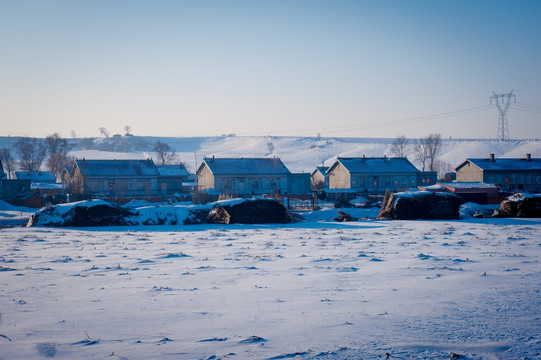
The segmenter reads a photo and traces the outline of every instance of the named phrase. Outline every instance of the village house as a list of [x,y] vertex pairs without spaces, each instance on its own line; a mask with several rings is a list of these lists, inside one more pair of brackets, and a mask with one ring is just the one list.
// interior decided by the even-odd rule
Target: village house
[[51,195],[60,194],[64,192],[64,188],[62,183],[56,183],[56,177],[54,172],[41,171],[35,172],[31,172],[17,171],[15,173],[17,180],[22,181],[30,181],[30,192],[34,194],[47,195]]
[[217,193],[226,194],[233,196],[245,196],[262,195],[283,194],[288,192],[288,175],[291,173],[279,158],[217,158],[213,157],[204,159],[197,171],[198,185],[198,190],[205,190],[214,189]]
[[71,184],[71,191],[75,194],[82,194],[92,197],[116,197],[125,198],[142,197],[140,198],[159,196],[160,194],[158,182],[160,175],[155,165],[151,159],[143,160],[97,160],[77,159],[70,175],[66,181]]
[[498,186],[493,185],[480,182],[437,182],[436,184],[427,186],[418,186],[419,190],[425,191],[451,193],[459,197],[461,203],[471,202],[481,204],[499,204],[505,197],[500,195]]
[[459,182],[480,182],[497,185],[501,190],[508,191],[526,191],[536,193],[541,192],[541,159],[533,159],[529,153],[523,158],[495,158],[494,154],[490,154],[489,158],[482,158],[468,159],[456,167],[456,180]]
[[436,172],[421,172],[406,158],[392,158],[384,157],[370,158],[364,157],[353,158],[339,157],[327,171],[329,178],[329,189],[356,191],[357,193],[374,194],[383,194],[388,190],[394,192],[399,191],[403,191],[421,184],[426,185],[434,184],[437,180],[437,176]]
[[311,194],[311,178],[309,173],[290,173],[288,176],[288,187],[287,194],[294,195],[300,195]]
[[324,166],[318,166],[311,174],[311,187],[312,191],[316,191],[329,187],[329,176],[327,172],[329,168]]
[[43,183],[52,184],[56,183],[56,177],[54,173],[45,171],[34,172],[16,171],[15,174],[17,179],[22,180],[30,180],[33,184],[38,183]]
[[186,168],[183,164],[178,164],[176,165],[157,165],[156,167],[159,173],[159,180],[160,194],[163,196],[168,196],[173,195],[177,193],[179,194],[183,192],[183,185],[188,179],[190,174]]

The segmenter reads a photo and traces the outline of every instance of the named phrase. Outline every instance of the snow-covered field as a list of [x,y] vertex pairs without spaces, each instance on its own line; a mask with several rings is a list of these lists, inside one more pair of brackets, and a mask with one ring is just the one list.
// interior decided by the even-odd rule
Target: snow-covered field
[[0,359],[322,359],[440,359],[460,357],[464,359],[533,359],[541,356],[541,219],[465,219],[457,221],[382,221],[368,220],[350,223],[335,223],[319,219],[313,220],[286,225],[238,225],[144,226],[132,228],[5,228],[0,231]]
[[[305,359],[446,359],[532,359],[541,357],[541,219],[473,219],[467,216],[460,221],[385,221],[365,220],[349,223],[331,223],[338,210],[329,208],[302,215],[306,221],[287,225],[209,225],[71,229],[14,227],[0,229],[0,359],[7,359]],[[292,172],[312,172],[318,164],[330,164],[335,156],[391,156],[392,139],[274,137],[225,137],[161,139],[176,149],[178,158],[194,172],[204,156],[279,156]],[[468,157],[523,157],[527,153],[540,157],[541,140],[517,140],[509,141],[444,139],[441,160],[454,167]],[[125,153],[74,148],[69,155],[81,158],[146,158],[155,155],[148,150]],[[0,226],[21,224],[29,217],[32,210],[0,204]],[[379,209],[347,210],[356,218],[375,217]],[[0,147],[12,147],[13,138],[0,138]]]

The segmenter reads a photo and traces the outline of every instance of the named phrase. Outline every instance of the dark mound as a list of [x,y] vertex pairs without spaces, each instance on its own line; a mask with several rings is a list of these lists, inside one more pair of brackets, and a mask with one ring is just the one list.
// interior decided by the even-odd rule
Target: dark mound
[[210,223],[233,224],[233,223],[250,224],[275,223],[289,223],[294,222],[294,218],[283,204],[276,200],[272,199],[256,199],[254,200],[248,200],[240,202],[236,202],[229,204],[217,204],[209,214],[207,220]]
[[42,209],[33,214],[27,226],[89,227],[100,226],[117,226],[128,225],[126,218],[134,215],[131,211],[114,204],[103,201],[96,202],[90,201],[78,203],[72,206],[68,210],[64,212],[60,210],[59,206],[50,206]]
[[537,218],[541,218],[541,195],[531,195],[517,194],[504,201],[500,204],[500,208],[498,216],[503,217]]
[[407,193],[402,193],[394,194],[387,191],[380,212],[377,219],[402,220],[414,220],[419,219],[423,220],[446,219],[459,219],[459,211],[460,201],[458,197],[452,194],[427,192]]

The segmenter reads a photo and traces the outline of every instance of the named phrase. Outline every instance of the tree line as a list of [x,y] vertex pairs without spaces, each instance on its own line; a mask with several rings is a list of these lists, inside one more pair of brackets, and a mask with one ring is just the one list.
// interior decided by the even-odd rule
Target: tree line
[[[13,178],[15,171],[34,172],[38,172],[44,168],[54,173],[57,179],[63,179],[66,167],[74,166],[75,159],[67,154],[73,147],[67,140],[61,137],[57,132],[48,136],[44,139],[40,138],[22,137],[15,142],[13,149],[18,156],[18,160],[15,159],[10,149],[6,148],[0,149],[0,160],[7,175],[8,179]],[[155,164],[160,165],[174,164],[177,159],[176,153],[168,144],[158,141],[153,148],[155,154],[157,159]]]

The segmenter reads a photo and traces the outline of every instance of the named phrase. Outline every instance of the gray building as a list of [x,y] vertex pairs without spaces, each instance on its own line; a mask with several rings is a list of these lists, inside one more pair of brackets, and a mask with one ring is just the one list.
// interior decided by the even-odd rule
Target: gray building
[[468,159],[456,167],[456,180],[459,182],[480,182],[497,185],[501,189],[505,191],[528,191],[533,193],[537,193],[541,191],[541,159],[533,159],[529,153],[523,158],[497,158],[491,153],[488,158],[480,158]]
[[134,197],[152,197],[160,195],[158,182],[159,176],[159,172],[151,159],[143,160],[96,160],[78,159],[68,181],[73,182],[72,192],[83,194],[93,197],[98,196],[131,198]]
[[213,157],[204,159],[197,171],[198,185],[198,190],[205,190],[214,189],[217,193],[235,196],[241,196],[283,194],[288,192],[288,175],[291,173],[279,158],[217,158]]
[[370,158],[364,157],[352,158],[339,157],[327,171],[329,175],[329,189],[342,189],[355,190],[359,193],[376,194],[383,194],[386,190],[393,191],[403,191],[410,188],[415,187],[421,182],[425,185],[435,184],[436,180],[436,172],[421,172],[406,158],[392,158],[384,157]]
[[314,191],[329,187],[329,176],[327,172],[327,171],[330,167],[320,166],[315,169],[311,174],[311,189]]
[[173,195],[178,192],[179,194],[183,192],[183,183],[186,182],[190,174],[186,168],[182,163],[177,165],[164,165],[156,166],[159,173],[159,180],[160,194],[163,196]]

